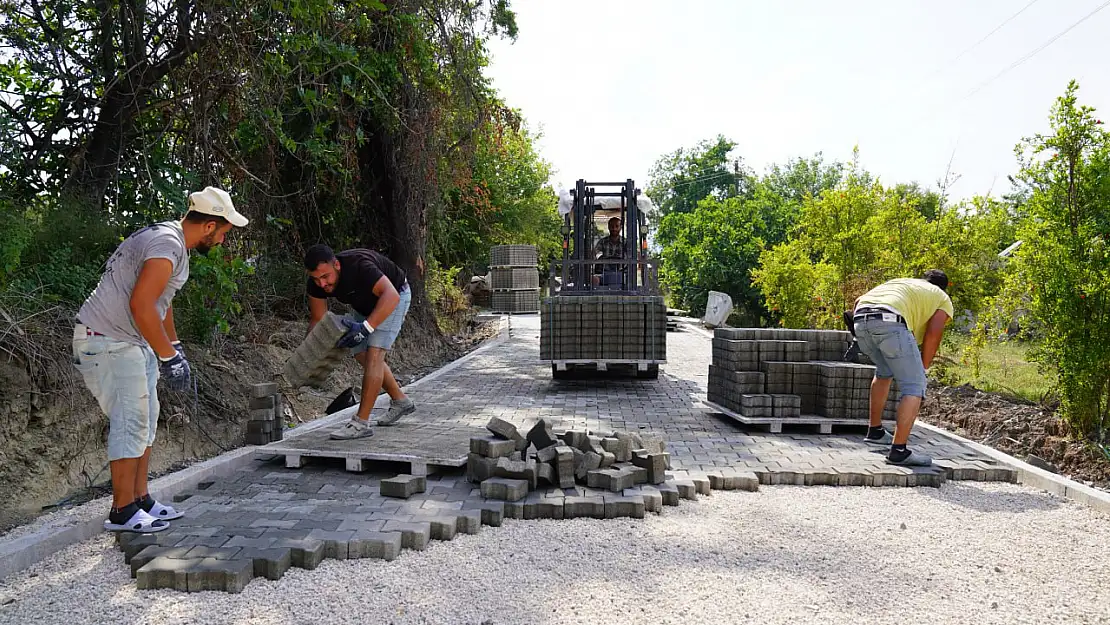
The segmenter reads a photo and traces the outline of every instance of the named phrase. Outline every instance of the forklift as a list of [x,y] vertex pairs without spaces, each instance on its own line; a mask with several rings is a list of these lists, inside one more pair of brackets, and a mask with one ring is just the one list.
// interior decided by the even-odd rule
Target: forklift
[[[666,308],[658,285],[658,262],[648,255],[646,207],[652,204],[631,179],[621,182],[589,182],[581,178],[570,193],[571,207],[564,215],[562,257],[550,261],[549,293],[541,307],[541,360],[551,365],[553,379],[570,379],[574,372],[626,372],[642,379],[657,379],[660,364],[666,364]],[[619,218],[624,248],[620,258],[599,258],[597,243],[611,218]]]

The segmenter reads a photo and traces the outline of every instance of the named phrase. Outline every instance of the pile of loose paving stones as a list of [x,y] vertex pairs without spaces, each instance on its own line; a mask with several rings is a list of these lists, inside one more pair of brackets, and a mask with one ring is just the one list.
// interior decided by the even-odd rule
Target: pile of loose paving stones
[[209,590],[240,592],[255,576],[279,580],[290,567],[313,569],[325,558],[342,559],[374,558],[393,561],[405,549],[423,550],[431,540],[451,541],[459,534],[476,534],[482,526],[498,527],[507,519],[640,518],[716,490],[758,490],[759,478],[754,472],[726,469],[699,476],[668,471],[669,454],[662,436],[646,433],[571,431],[556,434],[542,419],[521,435],[515,425],[494,417],[487,426],[491,436],[473,438],[465,475],[398,475],[382,479],[364,475],[338,477],[308,470],[276,470],[261,477],[244,472],[242,477],[200,484],[197,489],[174,497],[187,516],[172,522],[169,530],[152,534],[119,533],[117,541],[139,589],[169,588],[189,592]]
[[[493,436],[471,438],[467,465],[467,480],[479,484],[482,496],[490,500],[501,500],[516,518],[569,518],[582,517],[611,518],[624,516],[642,518],[645,512],[660,512],[663,505],[677,505],[679,498],[693,499],[698,492],[708,494],[711,488],[757,490],[759,481],[754,472],[724,472],[693,480],[667,480],[670,457],[662,437],[654,434],[631,432],[594,432],[573,429],[557,435],[542,418],[523,436],[512,423],[493,417],[486,426]],[[563,490],[563,497],[539,504],[531,517],[522,501],[540,487]],[[566,492],[582,486],[599,495],[570,495]]]

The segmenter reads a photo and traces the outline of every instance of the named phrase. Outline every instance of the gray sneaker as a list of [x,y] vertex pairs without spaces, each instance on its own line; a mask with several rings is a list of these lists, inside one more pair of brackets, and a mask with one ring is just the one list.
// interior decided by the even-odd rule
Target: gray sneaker
[[373,429],[368,422],[354,417],[351,420],[335,431],[331,433],[330,438],[336,440],[349,440],[372,437],[374,433]]
[[415,411],[415,407],[414,403],[409,397],[399,400],[391,400],[389,410],[385,416],[377,420],[378,426],[389,426],[394,424],[403,416],[411,413]]
[[929,466],[933,463],[931,457],[916,453],[917,452],[910,451],[909,455],[900,461],[891,460],[888,455],[886,463],[901,466]]
[[878,438],[869,438],[865,436],[863,440],[866,443],[878,445],[888,446],[893,443],[893,437],[890,432],[885,430],[882,436]]

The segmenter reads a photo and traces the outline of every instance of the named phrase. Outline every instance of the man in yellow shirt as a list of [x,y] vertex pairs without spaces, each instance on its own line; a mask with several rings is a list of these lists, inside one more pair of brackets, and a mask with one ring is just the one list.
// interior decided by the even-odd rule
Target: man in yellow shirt
[[[929,270],[922,279],[894,279],[873,288],[858,299],[853,314],[854,329],[860,349],[877,367],[870,391],[870,426],[865,442],[876,444],[892,444],[886,460],[892,464],[911,466],[929,466],[932,458],[908,450],[906,446],[927,387],[926,372],[937,351],[947,322],[954,316],[952,302],[947,294],[948,278],[942,270]],[[892,378],[897,380],[902,395],[897,408],[896,427],[893,437],[882,426],[881,418],[891,385]]]

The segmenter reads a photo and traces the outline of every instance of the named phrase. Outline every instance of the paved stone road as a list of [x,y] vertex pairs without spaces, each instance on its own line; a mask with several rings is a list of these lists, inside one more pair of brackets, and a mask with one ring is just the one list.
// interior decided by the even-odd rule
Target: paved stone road
[[402,548],[423,549],[430,540],[450,540],[458,533],[477,533],[483,525],[498,526],[503,518],[539,518],[641,516],[658,501],[671,506],[710,486],[704,475],[739,471],[754,473],[764,484],[895,485],[936,485],[947,479],[1013,480],[1013,472],[935,434],[916,433],[910,443],[937,458],[936,467],[915,470],[885,465],[881,456],[853,435],[779,434],[745,431],[727,418],[707,413],[699,401],[704,398],[710,354],[710,338],[694,330],[668,334],[668,363],[655,381],[620,379],[553,382],[549,366],[538,362],[538,316],[513,317],[508,340],[410,392],[419,411],[406,419],[456,427],[464,439],[494,416],[521,425],[538,418],[547,419],[556,430],[578,428],[597,430],[650,430],[664,434],[672,459],[672,480],[656,488],[645,486],[616,495],[584,488],[535,491],[524,501],[511,504],[486,500],[458,471],[429,476],[426,491],[408,500],[387,499],[379,494],[380,480],[398,473],[392,466],[365,473],[347,473],[342,461],[285,470],[279,457],[183,496],[178,504],[188,513],[168,531],[149,536],[122,535],[120,544],[140,588],[240,591],[253,577],[280,578],[290,566],[312,569],[324,558],[395,558]]

